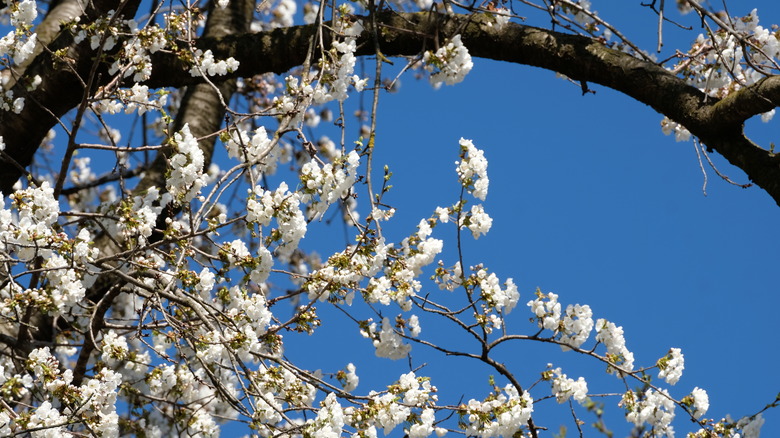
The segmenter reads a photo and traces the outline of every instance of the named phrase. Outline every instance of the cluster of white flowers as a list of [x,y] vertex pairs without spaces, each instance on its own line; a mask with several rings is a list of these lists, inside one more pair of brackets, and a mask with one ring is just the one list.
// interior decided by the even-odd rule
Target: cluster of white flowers
[[435,412],[432,408],[425,408],[420,415],[420,421],[411,425],[410,428],[405,430],[406,435],[410,438],[426,438],[432,434],[437,428],[434,428]]
[[669,384],[673,385],[677,383],[682,375],[684,367],[684,357],[679,348],[672,348],[666,356],[658,360],[657,365],[659,368],[659,378],[665,379]]
[[65,436],[63,425],[67,423],[67,417],[63,415],[56,409],[52,405],[51,401],[44,401],[33,411],[26,426],[29,429],[39,429],[45,431],[47,436],[59,438]]
[[627,410],[626,417],[627,420],[637,426],[642,426],[645,422],[651,426],[654,437],[663,437],[674,438],[674,430],[671,424],[675,416],[674,410],[675,403],[666,390],[656,391],[652,389],[648,389],[641,395],[630,390],[624,394],[621,404]]
[[508,278],[505,283],[505,289],[501,290],[498,277],[493,273],[488,274],[486,268],[481,268],[476,273],[482,297],[486,302],[488,307],[507,315],[512,311],[519,301],[520,296],[517,287],[514,283],[512,278]]
[[[765,421],[761,413],[760,413],[752,417],[745,417],[741,419],[737,422],[737,427],[742,430],[742,434],[741,438],[759,438],[760,434],[760,430],[763,425]],[[737,433],[733,438],[739,438]]]
[[[773,29],[760,26],[757,10],[753,9],[746,17],[732,17],[724,21],[733,24],[733,29],[719,29],[707,37],[700,33],[689,51],[678,64],[669,68],[673,72],[682,74],[688,83],[711,96],[720,98],[753,84],[776,71],[777,67],[780,62],[780,40],[778,35]],[[667,135],[674,133],[676,141],[688,141],[692,134],[683,126],[665,117],[661,122],[663,132]],[[761,120],[768,123],[776,113],[774,109],[760,115]]]
[[37,16],[37,5],[35,0],[23,0],[20,2],[12,4],[11,25],[16,28],[23,28],[32,24]]
[[[441,240],[430,237],[432,230],[428,221],[424,219],[419,222],[417,233],[401,242],[401,250],[397,254],[397,259],[390,261],[384,270],[384,275],[377,278],[370,278],[365,291],[365,298],[370,303],[380,303],[387,306],[394,301],[405,311],[410,310],[412,305],[411,299],[423,286],[417,278],[421,274],[424,267],[432,263],[443,248],[443,244]],[[376,242],[375,251],[376,255],[372,257],[370,267],[366,273],[373,275],[387,258],[387,251],[393,248],[392,244],[386,246],[383,239]]]
[[467,435],[485,438],[514,436],[529,420],[533,411],[533,400],[527,390],[520,395],[514,386],[507,384],[502,391],[492,395],[482,402],[472,399],[464,406],[460,406],[466,425],[464,431]]
[[79,303],[84,297],[86,291],[81,281],[80,276],[71,266],[68,260],[57,254],[52,254],[46,262],[44,266],[46,270],[46,277],[49,283],[46,289],[51,299],[49,312],[54,315],[59,315],[68,311]]
[[571,398],[581,404],[586,401],[587,397],[588,389],[587,383],[583,377],[579,377],[576,381],[567,377],[567,375],[562,373],[560,368],[556,368],[550,371],[555,377],[552,378],[552,394],[555,396],[558,403],[563,403]]
[[345,423],[344,412],[337,399],[335,393],[329,393],[324,401],[322,402],[316,418],[307,425],[307,430],[305,435],[315,438],[333,438],[340,437]]
[[566,308],[562,321],[559,327],[559,331],[561,335],[560,340],[565,345],[561,345],[562,351],[569,351],[569,346],[577,348],[581,346],[589,337],[594,324],[592,317],[592,311],[588,305],[569,305]]
[[111,50],[119,39],[119,27],[125,27],[132,37],[122,39],[122,45],[109,69],[109,74],[113,75],[121,71],[122,77],[133,75],[133,81],[140,82],[150,78],[152,71],[152,63],[150,55],[164,48],[167,44],[166,31],[156,25],[148,25],[140,29],[135,20],[114,20],[113,10],[106,16],[86,25],[79,25],[77,20],[70,30],[74,35],[74,42],[79,43],[89,36],[91,48],[96,49],[104,38],[103,50]]
[[335,23],[335,30],[342,36],[343,40],[336,40],[332,42],[331,61],[323,61],[321,66],[323,78],[327,77],[327,80],[321,79],[313,90],[312,96],[315,103],[321,104],[332,100],[343,101],[348,97],[347,91],[349,86],[353,85],[357,91],[361,92],[369,79],[362,79],[357,75],[353,74],[356,62],[356,58],[354,54],[356,50],[356,39],[363,32],[364,28],[360,20],[354,20],[348,17],[355,11],[349,4],[342,4],[338,9],[338,17]]
[[286,114],[298,114],[292,119],[296,123],[302,122],[305,113],[305,109],[297,108],[300,103],[307,105],[312,101],[317,104],[323,104],[335,100],[342,102],[348,97],[348,88],[353,85],[356,91],[362,92],[368,81],[367,77],[362,79],[354,73],[356,62],[355,52],[357,47],[356,39],[364,30],[361,20],[352,18],[354,8],[348,4],[342,4],[336,9],[337,17],[334,23],[334,30],[338,33],[338,38],[334,39],[326,57],[321,60],[319,65],[320,71],[313,77],[309,77],[299,82],[298,78],[291,76],[286,77],[287,95],[280,98],[274,98],[276,108]]
[[370,399],[369,406],[376,412],[373,418],[377,426],[382,427],[386,436],[397,426],[407,420],[411,412],[410,408],[396,402],[397,395],[389,392],[381,395],[377,394],[372,390],[369,394]]
[[354,391],[357,387],[359,383],[359,378],[356,373],[356,368],[353,363],[349,363],[346,368],[346,372],[341,371],[339,372],[340,380],[343,380],[343,390],[346,392],[350,392]]
[[110,114],[115,114],[124,109],[126,114],[130,114],[137,111],[140,116],[149,110],[161,110],[167,103],[168,93],[158,93],[156,99],[147,86],[136,83],[129,89],[121,89],[117,90],[116,95],[117,99],[103,99],[95,101],[91,106],[95,111],[106,112]]
[[476,198],[485,201],[488,192],[489,180],[487,173],[488,164],[487,160],[484,156],[484,151],[476,148],[471,140],[461,138],[459,142],[461,160],[455,162],[458,178],[462,186],[466,189]]
[[276,191],[263,190],[260,186],[256,186],[250,193],[247,203],[247,222],[256,222],[262,226],[268,226],[273,218],[276,218],[278,233],[271,233],[279,237],[279,245],[276,250],[278,257],[287,258],[298,246],[300,241],[305,235],[307,231],[307,222],[300,209],[301,197],[298,192],[290,193],[286,183],[282,182]]
[[384,429],[385,435],[390,434],[395,427],[406,421],[412,423],[404,431],[408,436],[418,438],[427,437],[435,431],[440,437],[446,433],[445,429],[434,427],[435,413],[432,407],[437,402],[436,387],[432,386],[428,378],[416,376],[414,372],[410,372],[401,376],[397,382],[389,386],[387,392],[381,394],[374,391],[369,392],[369,402],[361,408],[349,407],[344,410],[346,423],[359,428],[361,437],[377,437],[377,427]]
[[537,317],[539,327],[556,332],[558,332],[561,315],[561,305],[558,301],[558,295],[551,292],[544,294],[537,290],[536,294],[537,298],[526,303],[531,309],[532,313]]
[[709,398],[707,392],[703,389],[696,387],[691,391],[691,396],[693,400],[693,404],[694,412],[693,414],[694,418],[699,419],[708,411],[709,407]]
[[465,226],[472,232],[472,236],[476,239],[488,232],[492,226],[492,218],[485,212],[483,207],[480,203],[472,206],[470,211],[461,216],[459,225],[462,227]]
[[111,221],[107,222],[108,228],[112,233],[112,235],[117,235],[125,239],[134,238],[139,238],[139,244],[143,244],[151,235],[156,224],[157,218],[165,206],[171,201],[172,197],[170,193],[165,193],[161,195],[159,189],[153,186],[148,189],[146,194],[134,196],[131,204],[121,211],[119,222]]
[[662,132],[667,135],[674,133],[676,142],[688,141],[691,137],[691,134],[686,128],[679,124],[666,117],[661,121]]
[[376,324],[372,322],[369,335],[374,338],[373,343],[376,350],[375,353],[377,357],[382,357],[394,360],[405,358],[411,350],[411,346],[403,343],[403,338],[396,332],[389,318],[384,317],[382,321],[382,329],[376,334]]
[[[633,370],[634,358],[633,353],[627,349],[622,327],[617,327],[615,324],[604,319],[598,319],[596,322],[596,332],[597,330],[596,340],[606,345],[608,358],[610,363],[621,366],[621,370],[629,372]],[[622,377],[622,372],[617,371],[614,367],[610,367],[608,371]]]
[[213,76],[218,75],[223,76],[229,73],[235,72],[239,66],[239,62],[232,57],[230,57],[225,60],[216,61],[211,50],[207,50],[204,52],[198,48],[193,54],[193,61],[194,65],[190,68],[189,73],[194,77],[199,77],[204,75],[209,76]]
[[[217,437],[220,433],[214,417],[216,415],[222,416],[233,412],[227,403],[215,396],[215,389],[210,385],[203,383],[208,381],[207,372],[198,366],[160,364],[153,369],[146,378],[146,382],[152,395],[160,399],[174,401],[188,408],[177,419],[180,427],[187,430],[190,436]],[[235,394],[234,382],[225,379],[221,381],[223,391],[227,391],[231,396]],[[218,370],[215,377],[220,375]],[[214,375],[210,370],[209,374]]]
[[[403,305],[403,298],[408,295],[394,297],[389,289],[392,285],[389,278],[372,279],[381,270],[387,258],[387,251],[393,245],[385,245],[383,240],[379,239],[372,245],[356,254],[355,247],[349,247],[344,251],[333,254],[322,268],[318,269],[309,276],[309,280],[304,287],[308,291],[309,299],[315,299],[324,300],[338,297],[339,301],[351,306],[354,295],[354,290],[359,288],[359,283],[366,278],[371,278],[369,285],[366,291],[367,302],[379,302],[387,306],[393,298]],[[373,296],[371,288],[378,288],[382,291]]]
[[269,29],[292,26],[294,22],[294,17],[297,11],[297,3],[293,0],[280,0],[278,3],[272,2],[261,3],[258,7],[258,11],[269,17],[269,21],[256,21],[252,23],[252,31],[254,32]]
[[246,333],[244,327],[248,325],[255,335],[255,339],[266,332],[269,325],[272,319],[272,315],[267,306],[265,298],[262,293],[249,293],[243,288],[236,285],[229,288],[228,293],[229,298],[224,308],[224,312],[230,319],[236,323],[237,330]]
[[[25,98],[21,97],[17,98],[14,98],[13,90],[7,90],[4,94],[0,95],[2,96],[2,100],[0,100],[0,108],[5,111],[12,111],[17,114],[20,114],[24,107],[25,102]],[[2,43],[0,40],[0,44]]]
[[418,337],[422,330],[420,325],[418,316],[413,314],[410,317],[407,322],[407,326],[409,329],[411,337]]
[[[407,311],[411,309],[411,301],[408,299],[421,289],[421,285],[413,276],[409,270],[401,270],[392,277],[384,276],[376,278],[371,278],[366,288],[366,301],[370,303],[379,303],[384,305],[388,305],[393,301],[397,302],[402,309]],[[406,286],[393,289],[393,278]]]
[[438,398],[435,394],[437,390],[436,386],[432,386],[429,378],[417,377],[414,372],[410,372],[401,376],[398,382],[397,392],[404,392],[403,402],[408,405],[419,406],[424,406],[430,402],[436,402]]
[[251,262],[251,255],[244,241],[239,239],[236,239],[223,246],[223,251],[227,260],[231,267],[242,266]]
[[431,71],[430,81],[433,86],[437,87],[444,83],[448,85],[453,85],[461,82],[473,67],[473,62],[467,48],[463,45],[460,33],[451,38],[448,43],[438,49],[435,53],[431,51],[425,51],[423,58],[426,70]]
[[[780,55],[780,42],[774,30],[760,26],[756,8],[746,17],[733,17],[726,21],[733,24],[733,29],[720,29],[709,36],[699,35],[688,54],[690,58],[686,57],[684,73],[688,83],[715,97],[722,97],[729,93],[756,82],[775,69]],[[748,41],[753,47],[746,46],[742,41]]]
[[320,219],[330,205],[347,196],[355,183],[357,176],[357,170],[360,161],[358,153],[352,150],[348,155],[332,163],[328,163],[321,167],[316,160],[312,160],[302,166],[300,176],[303,187],[301,201],[311,207],[308,213],[310,219]]
[[218,329],[199,331],[197,335],[201,343],[197,351],[197,355],[209,363],[222,363],[230,358],[233,353],[243,360],[252,360],[253,354],[266,352],[263,344],[259,339],[266,333],[273,316],[268,307],[265,297],[262,293],[256,293],[248,292],[246,288],[237,285],[221,290],[214,306],[220,308],[221,312],[233,322],[229,325]]
[[[500,30],[508,23],[511,17],[512,12],[509,9],[502,7],[494,9],[490,12],[494,20],[496,28]],[[490,27],[494,23],[489,23]]]
[[0,237],[14,248],[20,260],[30,260],[37,255],[45,256],[49,254],[48,250],[43,249],[50,246],[50,242],[59,236],[54,231],[52,225],[56,222],[59,212],[59,204],[53,196],[53,188],[48,181],[43,181],[39,187],[30,187],[26,189],[18,190],[9,197],[18,214],[14,222],[12,211],[7,209],[0,210]]
[[72,385],[73,372],[69,369],[62,371],[59,362],[51,353],[48,347],[33,350],[28,356],[26,367],[31,374],[16,375],[11,378],[26,381],[25,386],[29,388],[35,387],[38,394],[43,395],[44,399],[35,409],[31,410],[29,416],[0,417],[0,421],[6,420],[0,427],[0,432],[8,436],[22,434],[26,431],[36,430],[32,436],[49,437],[72,436],[64,430],[68,423],[86,423],[95,433],[105,437],[117,437],[119,433],[119,418],[116,412],[117,389],[122,381],[121,375],[105,367],[78,387]]
[[0,57],[10,54],[16,64],[20,64],[24,62],[33,54],[37,41],[37,34],[28,31],[37,16],[37,5],[35,0],[23,0],[20,2],[14,2],[11,6],[11,25],[15,28],[0,40]]
[[[432,230],[430,223],[426,220],[421,220],[418,226],[418,230],[416,234],[416,239],[404,239],[401,244],[406,266],[416,276],[420,275],[424,267],[432,263],[437,255],[442,251],[444,242],[441,240],[430,237]],[[417,243],[415,248],[410,247],[410,240],[413,240]]]
[[190,201],[199,194],[201,189],[206,183],[207,177],[204,173],[204,155],[198,144],[197,140],[190,132],[189,125],[185,123],[180,132],[175,134],[171,143],[176,152],[169,160],[170,172],[166,180],[166,188],[176,202],[183,203]]
[[230,139],[225,144],[230,158],[238,158],[241,162],[254,164],[268,156],[275,146],[268,137],[265,127],[257,127],[251,137],[245,130],[240,129],[235,131],[231,131]]
[[439,266],[437,270],[437,274],[434,278],[440,289],[447,290],[451,292],[462,285],[462,274],[463,274],[460,262],[458,262],[450,269],[445,269],[443,266],[443,262],[439,261]]

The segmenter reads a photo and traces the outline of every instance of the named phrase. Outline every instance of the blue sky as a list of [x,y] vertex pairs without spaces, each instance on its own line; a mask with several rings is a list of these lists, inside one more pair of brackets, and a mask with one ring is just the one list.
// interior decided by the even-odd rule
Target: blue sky
[[[434,90],[426,81],[404,76],[399,94],[384,94],[380,100],[375,169],[387,163],[393,172],[393,189],[384,200],[399,212],[384,228],[391,240],[400,241],[437,207],[456,203],[459,189],[454,168],[460,137],[471,138],[489,159],[490,190],[484,207],[494,220],[491,232],[477,241],[464,239],[466,264],[484,263],[501,278],[513,277],[521,292],[521,302],[508,319],[512,333],[535,333],[526,304],[536,288],[557,293],[562,304],[590,304],[596,318],[604,317],[625,328],[628,348],[634,352],[637,366],[651,366],[673,346],[683,349],[687,369],[671,394],[681,398],[697,385],[709,391],[711,407],[706,417],[739,416],[752,413],[772,401],[780,389],[780,347],[775,337],[779,299],[776,285],[780,240],[772,228],[780,219],[780,208],[759,188],[742,189],[723,182],[707,167],[707,197],[702,192],[703,177],[692,142],[679,143],[661,133],[660,114],[613,91],[592,85],[597,94],[582,96],[579,88],[545,70],[476,59],[474,68],[461,85]],[[321,306],[324,324],[313,337],[287,337],[286,353],[305,367],[333,372],[354,361],[361,380],[358,392],[384,388],[410,369],[408,362],[377,359],[369,342],[361,338],[355,326]],[[618,380],[605,374],[603,365],[552,346],[515,342],[496,351],[524,385],[532,384],[550,361],[571,377],[586,376],[592,393],[624,392]],[[416,346],[413,352],[413,367],[427,364],[418,374],[431,376],[444,404],[457,404],[461,397],[482,399],[488,393],[487,376],[495,373],[466,360],[443,357]],[[656,16],[637,2],[593,2],[603,17],[620,28],[643,47],[655,47]],[[537,406],[537,423],[555,430],[561,423],[574,430],[566,408],[548,399]],[[770,0],[729,3],[734,16],[758,6],[763,25],[780,21],[780,5]],[[315,225],[302,244],[326,256],[345,242],[341,230],[317,236]],[[423,321],[423,334],[445,344],[474,348],[447,327]],[[685,33],[667,24],[663,57],[675,48],[685,49],[700,31]],[[749,122],[750,135],[764,146],[776,140],[777,122],[765,124]],[[621,437],[628,428],[614,396],[604,400],[610,414],[608,425]],[[453,227],[436,228],[433,236],[446,239],[443,258],[447,267],[454,262]],[[780,436],[780,413],[775,409],[765,413],[764,437]],[[715,165],[737,182],[747,182],[744,174],[713,153]],[[550,386],[542,383],[530,391],[535,398],[548,396]],[[356,139],[357,124],[350,119],[348,144]],[[678,437],[690,430],[684,420],[678,422]],[[360,211],[367,214],[365,193],[360,193]],[[352,109],[360,97],[354,94],[347,107]],[[425,292],[442,293],[427,282]],[[394,306],[385,313],[392,316],[400,312]],[[596,436],[586,427],[585,436]],[[374,70],[370,59],[365,69]]]
[[[724,183],[707,165],[707,197],[702,192],[703,177],[692,142],[677,142],[660,131],[661,116],[649,108],[611,90],[592,85],[597,94],[582,97],[580,88],[539,69],[476,59],[474,68],[461,85],[433,90],[426,82],[405,77],[399,94],[384,95],[380,103],[376,163],[391,165],[394,188],[385,201],[399,210],[388,229],[400,236],[411,234],[421,218],[430,216],[436,206],[450,206],[457,198],[458,186],[454,169],[459,137],[471,138],[489,159],[490,190],[485,207],[494,220],[492,231],[475,242],[466,238],[466,263],[483,262],[502,278],[513,277],[521,291],[521,303],[511,316],[511,327],[516,333],[533,334],[527,303],[536,287],[559,294],[561,303],[590,304],[595,318],[604,317],[625,328],[628,348],[635,353],[637,365],[651,366],[672,347],[681,348],[687,361],[683,377],[670,392],[681,398],[696,386],[707,389],[711,405],[707,417],[740,416],[754,412],[773,400],[780,388],[778,343],[775,338],[778,303],[776,276],[779,238],[771,230],[780,218],[780,208],[758,187],[744,189]],[[591,359],[560,353],[556,347],[516,343],[500,350],[500,357],[526,385],[534,382],[548,361],[562,367],[569,377],[586,376],[594,393],[624,390]],[[487,395],[487,371],[441,355],[429,355],[414,349],[414,365],[429,364],[420,374],[430,375],[452,404],[461,396],[479,398]],[[594,3],[600,13],[646,47],[655,48],[655,16],[636,2],[620,2],[619,11],[611,9],[616,2]],[[371,359],[362,366],[356,359],[372,352],[365,342],[316,356],[336,367],[355,360],[362,382],[390,383],[408,364]],[[754,4],[764,25],[780,21],[780,7],[772,1],[730,3],[732,15],[748,13]],[[777,123],[748,123],[749,135],[764,146],[777,137]],[[684,33],[665,26],[666,49],[685,48],[700,31]],[[537,408],[544,425],[557,430],[557,416],[568,412],[548,399]],[[615,397],[606,399],[616,436],[624,436],[627,428]],[[713,153],[712,158],[719,170],[739,183],[748,182],[744,174]],[[780,436],[780,413],[768,411],[762,437]],[[322,334],[360,343],[355,329],[322,328]],[[450,330],[423,324],[423,334],[453,341]],[[549,386],[541,384],[531,392],[535,399],[549,394]],[[678,437],[691,430],[686,420],[678,421]],[[434,237],[452,237],[452,229],[435,229]],[[443,256],[446,266],[454,262],[451,251]],[[307,355],[321,342],[305,343]],[[296,357],[297,347],[288,344],[288,353]]]

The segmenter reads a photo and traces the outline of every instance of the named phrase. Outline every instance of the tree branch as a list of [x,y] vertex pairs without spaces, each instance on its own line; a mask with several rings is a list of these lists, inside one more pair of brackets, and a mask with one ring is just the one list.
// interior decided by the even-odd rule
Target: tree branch
[[[707,97],[700,91],[665,69],[622,52],[610,49],[594,39],[510,23],[499,29],[482,16],[444,15],[433,13],[384,13],[376,15],[377,33],[382,53],[387,56],[413,56],[433,47],[434,42],[459,33],[472,56],[538,67],[561,73],[575,80],[595,83],[617,90],[649,106],[684,126],[708,146],[745,171],[750,179],[765,190],[780,205],[780,164],[775,154],[759,147],[743,135],[742,122],[749,117],[770,110],[778,101],[780,78],[768,78],[721,101]],[[267,72],[282,73],[304,62],[310,39],[318,29],[314,24],[215,38],[200,38],[195,45],[202,50],[210,49],[217,59],[236,58],[241,64],[234,76],[246,77]],[[58,115],[77,104],[74,98],[60,99],[63,87],[47,87],[48,95],[43,92],[34,95],[40,106],[30,104],[19,117],[0,112],[0,136],[12,132],[25,132],[30,140],[20,147],[18,138],[8,143],[7,152],[23,165],[29,164],[34,149],[54,122],[41,106]],[[200,82],[203,78],[194,78],[188,73],[189,67],[170,53],[157,52],[153,57],[153,76],[145,83],[152,87],[178,87]],[[358,41],[358,55],[369,56],[373,54],[371,21],[362,16],[366,30]],[[6,193],[20,175],[19,170],[0,164],[0,190]]]

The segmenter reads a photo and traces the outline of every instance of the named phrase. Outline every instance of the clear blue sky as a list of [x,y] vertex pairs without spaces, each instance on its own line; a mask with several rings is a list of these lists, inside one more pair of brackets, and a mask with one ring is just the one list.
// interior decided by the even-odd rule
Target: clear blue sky
[[[776,338],[779,299],[776,274],[780,260],[780,238],[773,231],[780,218],[780,208],[759,188],[742,189],[724,183],[708,168],[707,197],[702,194],[703,177],[691,142],[678,143],[660,132],[660,114],[611,90],[591,85],[597,94],[582,96],[580,88],[539,69],[475,59],[475,68],[460,85],[433,90],[426,81],[405,76],[399,93],[381,96],[375,170],[387,162],[394,174],[392,191],[384,200],[399,210],[384,231],[396,242],[414,232],[419,219],[430,216],[435,208],[456,203],[459,188],[454,170],[459,137],[471,138],[489,159],[490,191],[484,207],[494,220],[492,231],[475,242],[466,238],[466,264],[484,263],[501,278],[513,277],[521,292],[521,302],[510,317],[510,329],[517,334],[535,333],[526,304],[536,287],[559,294],[561,303],[590,304],[596,318],[604,317],[625,328],[628,348],[634,352],[637,366],[651,366],[672,347],[682,348],[686,361],[685,373],[671,393],[680,398],[696,386],[708,390],[711,407],[706,417],[720,418],[728,413],[737,418],[760,409],[780,392],[780,347]],[[287,337],[286,352],[305,367],[333,372],[354,361],[361,380],[358,392],[384,388],[409,369],[407,361],[376,359],[369,341],[362,339],[354,326],[321,306],[324,324],[312,338]],[[550,361],[572,377],[586,376],[591,393],[624,392],[616,378],[604,374],[602,365],[551,346],[515,343],[500,349],[499,356],[526,386],[534,382]],[[428,364],[419,374],[431,376],[444,405],[486,396],[489,371],[464,360],[448,358],[414,347],[413,366]],[[595,9],[643,47],[655,48],[656,17],[638,1],[594,1]],[[758,6],[763,25],[780,22],[780,3],[768,0],[729,3],[732,15],[741,15]],[[574,430],[566,408],[549,399],[537,406],[537,423],[555,430],[561,423]],[[306,248],[319,248],[324,257],[344,243],[339,232],[317,237],[315,225],[302,244]],[[685,49],[700,31],[684,33],[667,24],[665,55],[675,48]],[[608,424],[620,438],[628,428],[615,397],[607,398]],[[778,120],[769,124],[749,123],[751,136],[765,146],[776,139]],[[461,342],[450,330],[423,322],[423,334],[452,345]],[[780,410],[765,412],[764,437],[780,436]],[[446,238],[444,264],[454,264],[452,228],[436,229],[433,237]],[[737,182],[748,182],[743,173],[713,154],[717,167]],[[536,399],[550,394],[549,384],[540,384],[530,392]],[[677,422],[678,437],[690,431],[688,422]],[[361,193],[360,212],[367,214],[365,194]],[[441,293],[428,282],[423,292]],[[393,305],[386,314],[393,317],[399,310]],[[585,436],[597,435],[586,426]]]
[[[592,85],[597,94],[582,96],[579,88],[544,70],[475,59],[475,67],[462,84],[433,91],[427,82],[405,77],[399,93],[383,96],[380,105],[376,164],[388,163],[394,173],[394,189],[385,200],[399,210],[389,229],[397,236],[409,235],[421,218],[430,216],[434,208],[455,202],[458,188],[454,168],[459,137],[473,139],[489,160],[490,190],[485,207],[494,220],[490,234],[467,244],[467,263],[483,262],[502,278],[513,277],[521,289],[521,303],[512,315],[512,329],[518,333],[533,334],[527,303],[536,287],[559,294],[561,303],[591,304],[595,318],[604,317],[622,326],[638,366],[650,366],[671,347],[681,347],[686,360],[685,372],[671,393],[680,398],[697,386],[708,390],[711,407],[706,417],[741,416],[758,410],[780,393],[780,349],[776,338],[778,297],[776,276],[780,238],[772,231],[780,218],[780,208],[759,188],[742,189],[725,183],[708,167],[707,197],[702,194],[703,177],[691,142],[678,143],[660,132],[660,116],[647,107],[613,91]],[[586,376],[594,393],[625,390],[590,359],[560,353],[557,347],[514,344],[500,351],[502,359],[526,385],[534,382],[548,361],[562,367],[569,377]],[[358,345],[339,348],[330,343],[316,359],[340,367],[351,360],[357,364],[363,390],[374,389],[368,383],[387,384],[409,367],[405,361],[357,360],[373,352],[354,330],[322,327],[322,334],[300,349],[288,344],[288,351],[293,358],[304,351],[309,355],[329,334]],[[457,403],[460,396],[480,398],[487,394],[486,371],[470,368],[466,361],[423,354],[418,346],[414,351],[414,364],[430,363],[424,371],[442,391],[442,401]],[[655,48],[655,17],[638,2],[593,2],[595,9],[646,48]],[[732,15],[747,13],[756,5],[763,24],[780,23],[780,5],[772,1],[729,2]],[[559,421],[573,428],[566,409],[549,400],[537,407],[544,426],[556,428]],[[665,25],[665,54],[676,47],[684,50],[700,31],[685,34]],[[764,146],[776,140],[777,123],[749,123],[749,133]],[[628,428],[614,397],[604,400],[613,415],[608,424],[621,437]],[[764,437],[780,436],[780,414],[775,410],[765,413]],[[717,168],[737,182],[747,182],[744,174],[713,153]],[[549,385],[541,384],[531,392],[535,399],[549,394]],[[678,437],[691,430],[689,422],[677,422]],[[437,230],[433,236],[450,237],[453,229]],[[432,335],[438,327],[423,325],[423,334]],[[439,331],[436,338],[450,340],[451,331]],[[454,261],[451,251],[443,257],[447,266]],[[587,428],[585,436],[597,435]]]

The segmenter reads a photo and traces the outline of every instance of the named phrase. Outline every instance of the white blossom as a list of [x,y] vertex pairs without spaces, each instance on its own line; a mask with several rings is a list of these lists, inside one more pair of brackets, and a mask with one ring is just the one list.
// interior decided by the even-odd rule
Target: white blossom
[[558,332],[558,330],[561,314],[561,305],[558,301],[558,295],[551,292],[545,295],[540,292],[537,292],[537,298],[527,303],[531,310],[538,320],[538,326],[541,328]]
[[355,372],[356,368],[354,364],[350,363],[346,366],[347,372],[345,375],[345,383],[343,388],[345,392],[349,392],[354,391],[357,387],[359,383],[359,378]]
[[[533,400],[527,390],[520,395],[512,385],[506,385],[503,391],[489,401],[482,402],[472,399],[466,404],[466,410],[468,414],[464,419],[466,423],[465,434],[486,438],[503,436],[508,437],[512,436],[523,426],[528,422],[533,411]],[[484,421],[479,418],[488,413],[490,420]]]
[[396,360],[406,357],[411,350],[411,346],[403,343],[403,339],[396,333],[389,319],[385,317],[382,322],[382,329],[378,334],[378,338],[373,341],[377,356]]
[[423,58],[426,67],[431,73],[430,81],[434,86],[438,86],[442,83],[449,85],[453,85],[462,81],[472,68],[473,64],[469,52],[462,42],[460,33],[451,38],[449,42],[438,49],[435,53],[431,51],[426,51]]
[[659,378],[665,379],[669,384],[673,385],[677,383],[682,375],[684,367],[684,357],[679,348],[672,348],[664,358],[659,359],[657,364],[659,368]]
[[243,130],[231,131],[231,137],[225,145],[231,158],[238,158],[241,162],[250,163],[254,163],[268,156],[271,152],[274,146],[268,136],[265,128],[261,126],[256,129],[250,137],[246,131]]
[[[622,327],[618,327],[614,323],[606,321],[605,319],[599,319],[596,323],[596,329],[597,333],[596,340],[602,343],[606,346],[608,354],[617,359],[610,362],[620,366],[621,370],[632,371],[634,359],[633,354],[626,347],[625,340]],[[610,373],[616,373],[619,377],[623,374],[612,367],[609,368]]]
[[703,389],[696,387],[691,392],[692,399],[693,397],[694,418],[699,419],[708,411],[709,407],[709,398],[707,392]]
[[568,305],[565,311],[560,330],[561,335],[560,340],[565,345],[561,345],[562,351],[569,351],[569,346],[577,348],[581,346],[588,338],[593,327],[594,323],[592,318],[593,314],[589,306],[576,304],[577,305]]
[[581,404],[587,399],[587,394],[588,390],[587,383],[583,377],[579,377],[576,381],[567,377],[567,375],[562,373],[560,368],[557,368],[551,371],[555,376],[552,380],[552,392],[558,403],[562,403],[572,398],[576,401]]
[[487,173],[488,162],[484,156],[484,151],[476,148],[471,140],[461,138],[459,143],[461,160],[456,162],[456,169],[460,183],[465,188],[476,198],[485,201],[488,192],[489,180]]
[[742,428],[742,438],[759,438],[761,428],[765,421],[761,413],[760,413],[752,417],[745,417],[741,419],[737,422],[737,427]]
[[239,62],[232,57],[230,57],[225,60],[216,61],[210,49],[203,52],[199,49],[193,54],[194,60],[194,65],[190,68],[189,73],[194,77],[199,77],[204,75],[209,76],[214,76],[216,75],[223,76],[229,73],[235,72],[239,66]]
[[665,437],[674,438],[674,430],[671,424],[675,416],[674,410],[675,405],[666,390],[656,391],[648,388],[642,396],[642,400],[636,401],[637,394],[631,391],[624,395],[622,403],[627,410],[626,417],[627,420],[637,426],[641,426],[645,423],[649,424],[653,431],[653,437]]
[[201,188],[206,184],[206,178],[204,171],[205,160],[203,152],[198,145],[197,139],[190,132],[189,125],[185,124],[179,133],[175,133],[172,144],[177,152],[169,160],[171,170],[166,182],[166,187],[176,201],[189,202],[200,193]]
[[486,235],[492,226],[492,219],[484,210],[483,205],[479,204],[477,205],[473,205],[468,213],[461,217],[461,226],[467,224],[468,229],[472,232],[472,236],[477,239],[482,235]]

